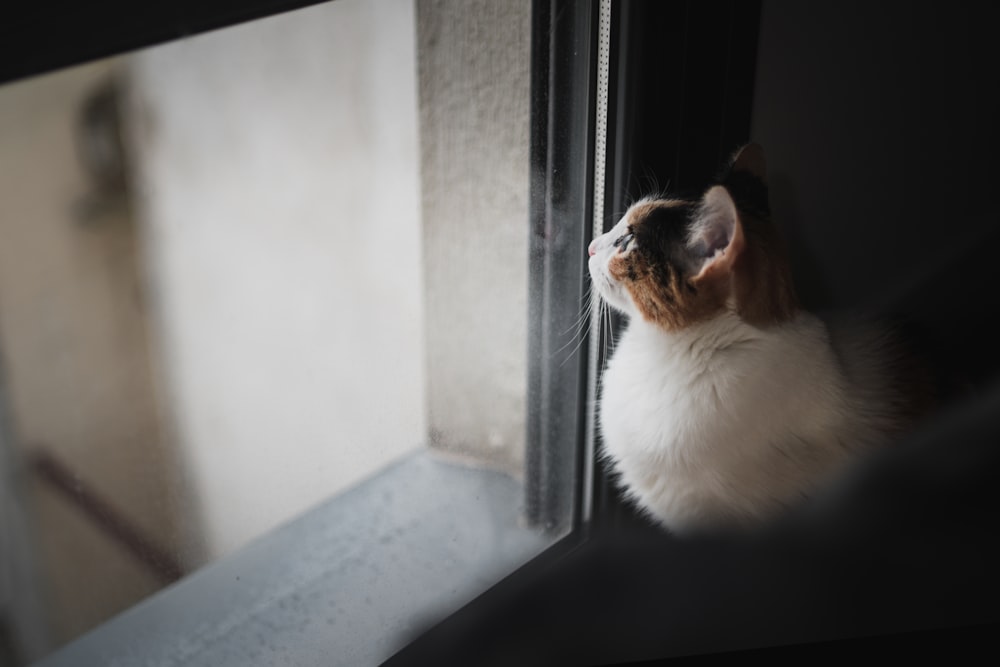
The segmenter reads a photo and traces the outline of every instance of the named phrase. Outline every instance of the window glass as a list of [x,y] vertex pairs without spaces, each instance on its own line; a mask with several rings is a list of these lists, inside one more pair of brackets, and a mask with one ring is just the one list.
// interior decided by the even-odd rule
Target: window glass
[[[506,530],[529,531],[522,517],[527,382],[530,3],[340,0],[0,87],[0,474],[4,505],[0,559],[6,562],[0,622],[12,655],[24,662],[68,642],[179,578],[229,556],[327,500],[355,489],[414,456],[503,477]],[[555,537],[524,541],[522,560]],[[471,491],[471,502],[497,503],[500,495]]]

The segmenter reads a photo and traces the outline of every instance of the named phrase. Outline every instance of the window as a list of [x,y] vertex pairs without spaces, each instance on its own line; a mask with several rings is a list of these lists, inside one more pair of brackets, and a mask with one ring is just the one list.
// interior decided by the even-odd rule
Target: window
[[[288,612],[319,631],[315,652],[336,648],[362,663],[388,656],[412,626],[453,610],[568,532],[574,512],[575,459],[557,459],[566,472],[530,459],[554,450],[547,444],[527,446],[529,274],[530,135],[532,14],[529,3],[416,3],[394,0],[339,0],[8,83],[0,91],[4,136],[0,268],[0,341],[4,362],[4,476],[11,481],[10,566],[3,616],[18,661],[45,657],[51,664],[105,661],[140,648],[184,660],[225,636],[263,655],[288,649],[291,639],[257,637]],[[563,334],[557,343],[570,351],[578,341]],[[214,21],[211,8],[193,20]]]

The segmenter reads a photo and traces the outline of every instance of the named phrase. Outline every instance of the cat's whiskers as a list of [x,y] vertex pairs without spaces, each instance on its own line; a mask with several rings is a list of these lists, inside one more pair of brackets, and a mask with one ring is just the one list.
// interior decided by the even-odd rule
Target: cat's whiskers
[[603,306],[602,315],[605,328],[606,344],[610,349],[613,355],[615,343],[612,321],[612,313],[609,306],[606,302],[602,304]]
[[560,368],[579,351],[587,337],[586,333],[589,328],[595,303],[596,298],[599,304],[602,301],[599,296],[595,295],[595,291],[589,288],[587,297],[583,305],[583,312],[575,325],[575,332],[572,338],[552,355],[557,356],[571,344],[576,343],[572,350],[569,352],[560,364]]
[[586,298],[582,304],[579,316],[575,323],[559,334],[563,337],[574,330],[573,338],[581,334],[591,315],[594,297],[594,293],[592,289],[588,287],[588,292]]

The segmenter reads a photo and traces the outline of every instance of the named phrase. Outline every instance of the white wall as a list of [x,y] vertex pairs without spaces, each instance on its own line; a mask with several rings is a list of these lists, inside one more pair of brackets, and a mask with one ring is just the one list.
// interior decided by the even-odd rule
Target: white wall
[[162,353],[161,377],[187,470],[202,511],[210,558],[226,553],[423,443],[426,425],[413,0],[342,0],[166,45],[138,54],[131,63],[134,158],[156,338]]

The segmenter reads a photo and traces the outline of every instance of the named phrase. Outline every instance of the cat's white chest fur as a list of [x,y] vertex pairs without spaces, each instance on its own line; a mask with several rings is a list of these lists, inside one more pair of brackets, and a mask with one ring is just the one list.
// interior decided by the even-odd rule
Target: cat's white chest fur
[[852,451],[872,445],[878,434],[860,415],[821,321],[803,312],[793,320],[763,331],[750,326],[728,313],[678,332],[668,332],[635,317],[618,343],[602,379],[599,414],[603,454],[610,460],[624,487],[637,503],[667,527],[676,531],[720,525],[749,525],[794,503],[851,456]]

